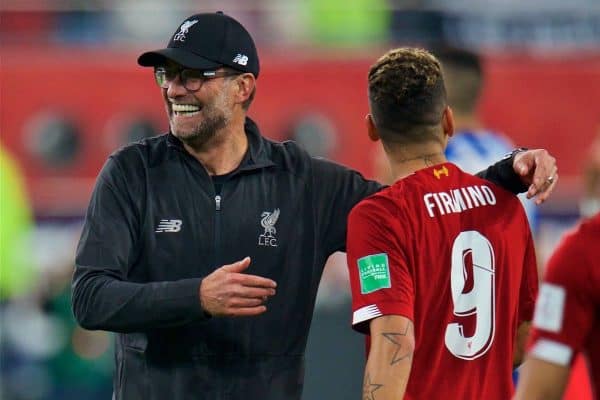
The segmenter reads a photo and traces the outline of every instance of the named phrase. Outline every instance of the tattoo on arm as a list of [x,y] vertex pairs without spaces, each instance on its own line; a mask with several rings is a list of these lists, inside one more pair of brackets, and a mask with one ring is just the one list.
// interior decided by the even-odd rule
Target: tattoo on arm
[[383,384],[372,383],[371,380],[370,376],[367,372],[363,385],[363,391],[362,400],[376,400],[374,392],[383,387]]
[[395,351],[393,355],[391,360],[390,365],[393,365],[405,359],[412,357],[413,353],[412,349],[403,349],[402,345],[399,341],[399,336],[406,336],[412,324],[408,323],[405,328],[404,332],[391,332],[381,333],[384,337],[395,345]]

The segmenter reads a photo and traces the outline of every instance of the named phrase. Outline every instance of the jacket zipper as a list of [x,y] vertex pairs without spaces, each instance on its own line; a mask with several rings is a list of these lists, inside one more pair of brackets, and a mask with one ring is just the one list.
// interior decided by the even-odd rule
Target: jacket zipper
[[222,265],[218,264],[221,262],[220,257],[220,242],[221,220],[220,222],[221,216],[220,212],[221,208],[221,196],[216,194],[215,199],[215,244],[214,242],[215,248],[215,257],[214,268],[218,268]]

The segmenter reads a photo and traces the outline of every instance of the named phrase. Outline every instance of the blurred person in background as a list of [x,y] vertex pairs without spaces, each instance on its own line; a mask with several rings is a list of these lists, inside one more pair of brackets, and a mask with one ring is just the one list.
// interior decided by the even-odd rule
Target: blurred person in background
[[[192,15],[178,26],[165,49],[143,53],[137,60],[141,66],[152,67],[169,117],[170,133],[129,145],[111,155],[98,176],[78,247],[72,285],[72,308],[81,327],[116,332],[114,399],[300,399],[303,384],[304,352],[323,264],[329,255],[345,248],[346,218],[351,208],[360,200],[382,188],[378,182],[365,180],[359,173],[325,160],[312,157],[292,142],[278,143],[265,139],[247,113],[255,93],[260,61],[252,37],[238,21],[221,13]],[[554,188],[545,180],[556,172],[555,159],[544,150],[521,152],[488,168],[482,175],[516,192],[526,190],[543,202]]]
[[[446,149],[446,156],[449,161],[457,165],[464,171],[470,173],[475,173],[512,150],[515,146],[508,137],[501,133],[488,129],[478,116],[477,109],[485,79],[485,72],[482,67],[481,58],[477,53],[464,49],[446,47],[435,52],[443,67],[447,84],[448,102],[453,109],[456,125],[456,131]],[[530,226],[534,233],[534,239],[537,226],[537,209],[534,203],[525,196],[519,196],[525,208],[529,221]]]
[[26,190],[24,177],[17,162],[0,143],[0,271],[0,300],[4,301],[8,299],[22,296],[30,291],[37,283],[35,278],[36,274],[31,249],[31,236],[33,232],[33,216]]
[[444,150],[454,131],[454,119],[446,98],[445,80],[440,63],[430,52],[415,48],[399,48],[388,52],[371,67],[368,78],[369,114],[366,119],[369,138],[374,141],[381,140],[396,181],[393,185],[362,201],[351,211],[348,221],[348,263],[353,300],[353,328],[367,335],[368,358],[363,382],[363,399],[508,399],[513,393],[512,366],[520,364],[538,287],[537,268],[532,237],[526,216],[518,200],[512,193],[465,172],[446,160]]
[[15,311],[24,310],[28,311],[34,309],[29,294],[38,284],[36,271],[31,250],[31,236],[33,232],[33,217],[26,189],[25,179],[16,160],[0,142],[0,333],[0,369],[3,378],[0,387],[0,397],[14,397],[22,383],[21,375],[22,367],[28,365],[32,359],[26,348],[15,341],[10,329],[16,321],[13,317],[17,315]]
[[594,399],[599,399],[600,381],[600,295],[600,261],[597,245],[600,240],[600,213],[583,220],[574,230],[565,235],[548,262],[536,305],[527,358],[523,366],[515,400],[546,400],[561,399],[567,385],[571,368],[578,354],[584,353],[589,369]]
[[583,181],[584,189],[582,198],[580,201],[580,214],[585,217],[589,217],[599,212],[600,212],[600,128],[595,140],[591,144],[589,154],[585,162],[583,175],[584,183]]
[[107,379],[110,375],[109,338],[106,332],[88,332],[76,326],[70,308],[69,276],[72,271],[72,261],[61,260],[61,265],[49,267],[45,258],[44,264],[37,261],[42,247],[38,241],[44,240],[36,236],[33,214],[27,193],[25,180],[17,161],[0,144],[0,332],[0,370],[2,374],[2,383],[0,387],[0,398],[15,400],[62,399],[104,399],[110,392],[106,390]]

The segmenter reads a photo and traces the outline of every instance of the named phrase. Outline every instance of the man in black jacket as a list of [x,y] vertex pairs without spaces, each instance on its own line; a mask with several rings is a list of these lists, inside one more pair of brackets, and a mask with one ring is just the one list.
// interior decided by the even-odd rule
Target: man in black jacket
[[[380,189],[380,184],[366,180],[358,173],[328,161],[312,158],[292,142],[278,143],[266,140],[246,114],[253,97],[259,70],[258,56],[251,36],[237,21],[221,13],[192,15],[177,28],[167,48],[142,54],[138,60],[141,65],[153,67],[170,123],[170,133],[125,147],[111,155],[100,174],[89,206],[78,250],[72,286],[74,315],[83,328],[117,332],[114,399],[212,399],[300,399],[303,381],[303,358],[318,285],[327,256],[345,248],[346,218],[351,208],[360,200]],[[489,168],[481,175],[516,192],[526,188],[512,166],[520,166],[531,195],[541,192],[538,201],[546,199],[556,180],[555,160],[543,150],[524,151]]]

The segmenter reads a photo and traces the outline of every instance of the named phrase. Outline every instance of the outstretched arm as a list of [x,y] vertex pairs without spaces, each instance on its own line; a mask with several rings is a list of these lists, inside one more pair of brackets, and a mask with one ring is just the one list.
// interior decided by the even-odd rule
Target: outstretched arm
[[569,367],[552,363],[535,358],[529,357],[525,362],[522,368],[517,391],[514,400],[560,400],[565,389],[569,375]]
[[544,149],[536,149],[517,153],[513,158],[513,170],[520,176],[523,183],[529,185],[527,192],[527,197],[530,198],[536,197],[536,204],[541,204],[546,200],[554,189],[558,180],[558,169],[556,163],[556,159]]
[[476,175],[491,181],[516,194],[526,192],[528,198],[536,197],[535,203],[539,205],[544,202],[550,195],[555,188],[558,177],[556,159],[544,149],[536,149],[532,150],[520,150],[514,151],[511,157],[499,161]]
[[514,344],[513,353],[513,368],[519,367],[523,362],[524,357],[525,353],[526,342],[530,331],[531,323],[530,321],[522,321],[518,327],[516,335],[516,339]]
[[373,319],[370,323],[371,345],[370,351],[365,369],[362,400],[390,400],[402,399],[405,393],[410,373],[415,344],[414,330],[412,322],[408,318],[397,315],[388,315]]

